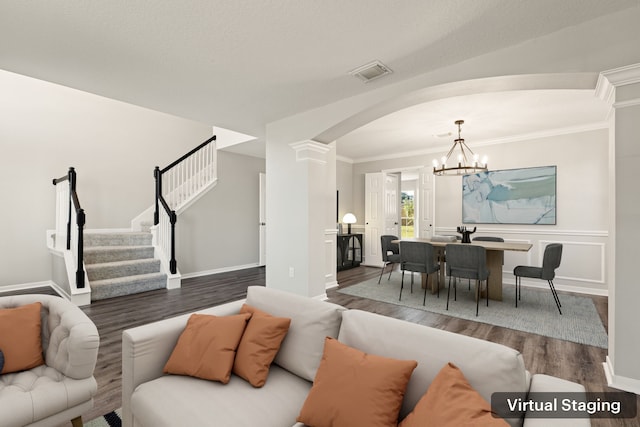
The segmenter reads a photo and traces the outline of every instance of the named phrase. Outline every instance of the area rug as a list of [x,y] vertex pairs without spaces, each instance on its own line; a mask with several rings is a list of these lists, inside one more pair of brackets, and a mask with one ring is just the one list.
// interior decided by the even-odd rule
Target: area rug
[[116,409],[116,410],[90,421],[84,423],[84,427],[121,427],[121,408]]
[[607,334],[592,300],[586,297],[560,294],[563,315],[559,314],[550,290],[523,288],[521,300],[515,308],[515,287],[506,285],[503,289],[503,301],[489,300],[489,308],[484,298],[480,303],[479,316],[475,317],[476,307],[473,283],[469,291],[466,279],[457,283],[457,301],[453,301],[453,289],[448,312],[446,309],[447,289],[440,289],[440,299],[435,294],[427,293],[426,306],[422,306],[424,291],[420,285],[420,279],[416,274],[413,294],[409,289],[410,277],[405,276],[405,285],[402,295],[402,301],[398,301],[401,275],[394,273],[389,281],[385,275],[379,285],[376,278],[340,289],[340,293],[403,306],[426,311],[494,325],[607,349],[608,341]]

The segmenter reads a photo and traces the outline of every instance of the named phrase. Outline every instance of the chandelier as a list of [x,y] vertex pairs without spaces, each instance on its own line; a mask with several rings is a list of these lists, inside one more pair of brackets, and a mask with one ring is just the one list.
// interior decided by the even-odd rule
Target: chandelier
[[[440,162],[436,159],[433,160],[433,171],[434,175],[461,175],[479,172],[487,170],[487,160],[486,156],[479,163],[479,156],[472,151],[466,144],[464,139],[461,138],[461,126],[465,120],[458,120],[454,122],[458,127],[458,138],[454,140],[454,144],[451,148],[446,156],[442,157]],[[451,157],[457,152],[455,165],[447,166]]]

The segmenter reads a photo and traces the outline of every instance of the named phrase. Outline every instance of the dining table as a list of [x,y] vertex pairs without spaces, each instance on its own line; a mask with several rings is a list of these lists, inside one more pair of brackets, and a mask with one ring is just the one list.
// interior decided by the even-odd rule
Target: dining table
[[[532,248],[532,243],[515,242],[473,241],[470,243],[463,243],[458,240],[454,241],[426,238],[403,238],[402,241],[409,241],[429,243],[434,246],[437,258],[441,266],[437,280],[433,279],[427,281],[427,276],[423,274],[422,281],[423,287],[430,287],[433,294],[440,288],[444,287],[445,281],[445,269],[446,258],[445,247],[449,244],[459,244],[483,246],[486,250],[487,266],[490,272],[488,280],[489,299],[502,301],[502,285],[504,251],[528,252]],[[395,240],[391,243],[399,243],[401,240]]]

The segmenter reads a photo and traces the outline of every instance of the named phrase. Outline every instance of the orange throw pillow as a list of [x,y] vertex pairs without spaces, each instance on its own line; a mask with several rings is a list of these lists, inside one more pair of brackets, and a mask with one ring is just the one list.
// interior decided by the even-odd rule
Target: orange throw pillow
[[26,370],[44,364],[41,336],[41,303],[37,302],[19,307],[0,310],[0,348],[4,357],[4,365],[0,373],[2,374]]
[[342,343],[328,336],[325,340],[324,353],[312,387],[296,420],[310,426],[317,427],[396,426],[407,384],[418,362],[411,360],[399,360],[365,353]]
[[426,392],[418,402],[412,412],[400,423],[398,427],[452,427],[471,426],[504,427],[510,426],[501,418],[495,418],[492,414],[491,406],[469,383],[459,368],[449,362],[440,371]]
[[289,318],[274,317],[267,313],[244,303],[239,313],[251,313],[252,315],[242,337],[236,353],[233,369],[233,373],[245,379],[254,387],[262,387],[266,382],[269,373],[269,369],[288,331],[291,322]]
[[191,376],[208,380],[219,381],[225,384],[229,382],[237,347],[251,314],[247,313],[229,316],[217,316],[198,314],[191,315],[169,359],[164,368],[165,373]]

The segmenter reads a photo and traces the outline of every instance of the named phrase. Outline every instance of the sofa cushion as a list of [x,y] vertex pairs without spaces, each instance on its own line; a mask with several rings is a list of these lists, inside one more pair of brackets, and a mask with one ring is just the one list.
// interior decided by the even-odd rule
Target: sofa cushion
[[468,382],[461,371],[453,363],[447,363],[440,371],[412,412],[400,423],[398,427],[454,427],[478,425],[489,427],[508,427],[507,423],[502,418],[494,418],[490,404],[478,394]]
[[140,385],[134,391],[131,401],[131,410],[135,417],[135,425],[142,427],[166,427],[187,426],[210,427],[230,426],[239,427],[288,427],[295,424],[295,420],[312,384],[275,365],[271,365],[269,379],[263,387],[255,388],[246,381],[233,374],[227,385],[183,376],[165,376]]
[[342,314],[346,309],[338,305],[286,292],[258,286],[252,286],[248,288],[246,303],[274,316],[290,318],[291,322],[289,330],[274,361],[278,365],[309,381],[313,381],[323,353],[325,337],[337,337]]
[[245,303],[241,308],[240,313],[251,313],[251,317],[243,334],[237,350],[232,372],[246,380],[255,387],[260,387],[264,385],[267,379],[270,367],[290,326],[291,319],[273,316]]
[[198,314],[191,315],[184,330],[180,336],[176,345],[164,368],[164,372],[179,375],[186,375],[221,382],[226,384],[229,380],[237,348],[251,313],[245,313],[231,316],[217,316]]
[[[0,424],[4,427],[16,427],[28,425],[52,416],[60,412],[62,408],[70,408],[88,402],[91,408],[92,396],[96,393],[97,383],[93,377],[77,380],[64,376],[58,371],[45,365],[40,365],[30,370],[0,375]],[[58,425],[49,421],[48,425]]]
[[[485,400],[490,401],[492,392],[527,392],[529,384],[529,378],[525,369],[522,356],[518,351],[502,345],[429,327],[358,310],[353,309],[344,313],[339,336],[340,341],[365,352],[374,353],[382,356],[418,360],[418,366],[414,371],[408,385],[400,417],[406,416],[414,407],[437,375],[442,366],[451,362],[460,368],[469,382]],[[521,420],[507,420],[511,425],[521,425]]]
[[417,361],[393,359],[365,353],[341,343],[332,338],[326,338],[323,356],[312,388],[302,408],[297,420],[313,427],[352,426],[360,425],[370,427],[396,426],[406,387],[412,372],[417,365]]
[[4,362],[1,374],[16,372],[31,369],[44,363],[41,335],[41,303],[38,302],[17,307],[4,309],[0,309],[0,348],[3,352]]

